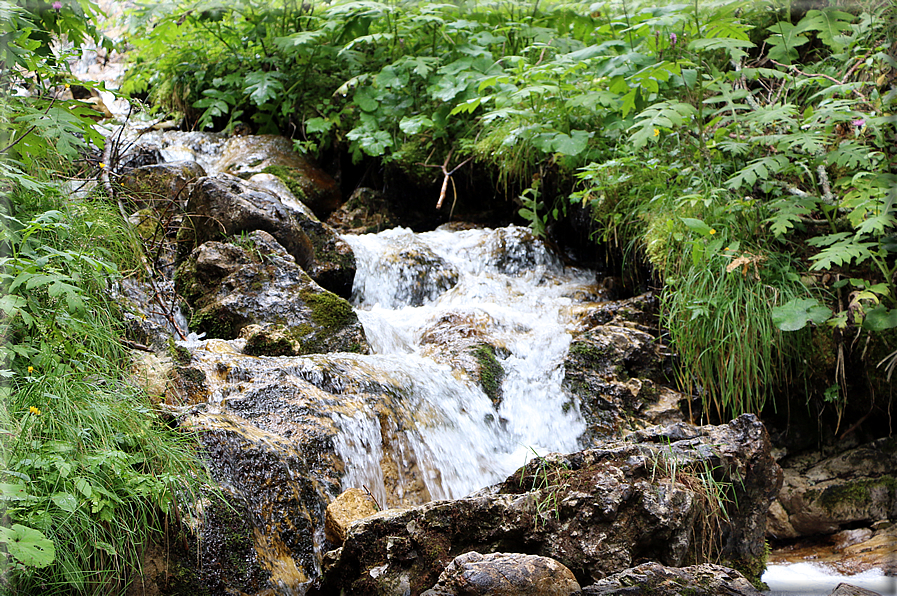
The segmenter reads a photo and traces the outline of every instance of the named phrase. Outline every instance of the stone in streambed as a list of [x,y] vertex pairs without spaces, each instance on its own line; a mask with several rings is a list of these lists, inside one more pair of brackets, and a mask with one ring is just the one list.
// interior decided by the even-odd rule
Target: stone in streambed
[[321,288],[295,263],[295,259],[267,232],[256,231],[247,235],[242,246],[217,242],[208,242],[197,248],[177,269],[175,280],[178,293],[185,298],[193,309],[190,325],[191,331],[205,333],[211,338],[234,339],[241,336],[247,340],[245,352],[255,355],[295,355],[336,351],[367,353],[369,348],[363,329],[351,306],[342,298]]
[[364,490],[356,488],[349,488],[327,506],[325,520],[325,534],[328,540],[337,545],[341,545],[345,539],[347,529],[352,522],[365,518],[376,513],[380,509],[372,498]]
[[297,264],[322,286],[344,297],[350,296],[356,269],[355,259],[351,248],[328,226],[320,222],[285,189],[273,184],[270,180],[253,183],[225,174],[201,178],[190,187],[186,210],[189,216],[178,234],[179,252],[182,258],[192,249],[208,241],[225,239],[258,230],[269,232],[295,259]]
[[515,553],[492,553],[484,555],[476,552],[469,552],[458,556],[448,565],[432,588],[422,593],[422,596],[568,596],[580,592],[580,587],[571,571],[555,560],[545,557]]
[[761,596],[760,592],[741,574],[733,569],[713,564],[704,564],[681,568],[668,567],[651,562],[612,575],[584,588],[582,592],[582,596],[632,596],[644,594],[655,596],[681,596],[685,594],[692,596]]
[[177,206],[176,212],[180,212],[180,207],[187,202],[187,186],[197,179],[205,176],[206,172],[197,162],[184,160],[143,166],[127,170],[118,181],[124,196],[138,208],[152,207],[159,212]]
[[244,178],[260,173],[272,174],[278,177],[300,201],[312,210],[318,218],[324,219],[341,205],[339,187],[332,177],[293,150],[292,141],[284,137],[272,135],[232,137],[227,141],[215,166],[217,171],[224,172]]
[[[398,511],[388,510],[353,524],[339,554],[322,579],[322,593],[369,594],[391,593],[390,586],[409,581],[410,593],[417,594],[433,585],[450,561],[463,552],[523,552],[556,559],[580,578],[598,579],[629,568],[638,561],[651,560],[673,567],[702,554],[747,571],[757,580],[763,568],[766,510],[781,485],[781,473],[770,453],[770,443],[764,427],[754,415],[744,415],[727,425],[698,427],[681,425],[637,431],[626,440],[605,441],[599,447],[564,456],[556,455],[534,460],[498,486],[455,501],[437,501]],[[727,519],[713,513],[712,498],[699,476],[713,469],[715,482],[729,501]],[[404,541],[415,557],[390,558],[387,541]]]

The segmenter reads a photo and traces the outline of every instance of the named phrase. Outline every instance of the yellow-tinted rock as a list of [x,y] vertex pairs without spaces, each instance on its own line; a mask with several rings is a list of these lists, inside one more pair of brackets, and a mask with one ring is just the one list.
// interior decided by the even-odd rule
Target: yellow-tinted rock
[[372,515],[378,511],[377,505],[374,501],[363,489],[351,488],[344,492],[327,506],[325,522],[325,532],[327,539],[340,546],[345,538],[347,528],[352,522]]

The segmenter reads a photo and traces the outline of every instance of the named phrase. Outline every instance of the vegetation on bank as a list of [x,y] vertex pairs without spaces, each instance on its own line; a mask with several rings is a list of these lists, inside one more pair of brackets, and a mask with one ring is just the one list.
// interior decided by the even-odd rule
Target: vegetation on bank
[[76,42],[89,39],[103,42],[95,27],[96,8],[88,2],[36,8],[29,4],[0,1],[0,86],[0,289],[0,516],[0,593],[21,594],[74,594],[123,593],[140,569],[144,551],[154,538],[161,538],[165,520],[203,477],[190,437],[172,431],[128,376],[129,357],[120,340],[123,333],[121,311],[109,293],[113,283],[138,269],[141,248],[113,202],[96,190],[77,197],[65,178],[91,178],[95,172],[87,150],[102,146],[103,138],[93,127],[95,114],[86,104],[60,95],[76,81],[69,75],[66,58],[52,42],[59,35]]
[[[584,212],[593,220],[594,240],[619,247],[634,262],[645,260],[663,283],[663,323],[678,354],[680,383],[720,417],[763,408],[770,390],[819,367],[807,355],[821,353],[829,379],[805,389],[842,414],[850,390],[844,364],[856,336],[875,344],[864,365],[889,377],[897,361],[890,330],[896,327],[895,134],[897,8],[886,0],[792,2],[694,2],[656,6],[629,1],[584,3],[567,0],[479,2],[338,1],[323,3],[237,1],[147,5],[133,18],[135,64],[124,87],[131,93],[147,93],[154,105],[182,114],[190,127],[232,130],[238,126],[293,136],[297,149],[313,156],[336,149],[348,151],[355,160],[371,157],[415,180],[432,177],[434,164],[449,173],[469,161],[492,174],[497,195],[508,193],[520,206],[519,213],[538,234],[547,234],[553,223]],[[453,197],[446,173],[439,198]]]
[[[135,63],[125,89],[184,116],[188,127],[284,133],[313,158],[336,150],[381,164],[423,184],[431,179],[434,165],[459,175],[474,168],[492,173],[495,194],[518,202],[520,217],[542,236],[565,219],[584,213],[592,220],[594,240],[620,248],[632,262],[645,260],[663,283],[663,323],[679,356],[679,380],[721,416],[762,409],[771,388],[812,366],[828,372],[828,383],[807,390],[840,413],[848,406],[848,352],[862,353],[867,371],[888,378],[897,364],[893,330],[897,325],[895,198],[896,8],[887,0],[803,4],[713,1],[649,7],[626,1],[585,3],[561,0],[483,2],[313,1],[149,3],[131,15]],[[87,105],[59,94],[72,80],[54,37],[105,42],[96,29],[96,7],[87,0],[38,5],[0,0],[0,171],[4,203],[0,208],[0,320],[3,336],[0,397],[3,523],[0,527],[0,587],[22,593],[122,592],[145,546],[199,473],[187,438],[170,431],[127,377],[118,307],[108,298],[109,283],[135,269],[139,247],[103,193],[77,199],[52,176],[95,174],[106,166],[84,156],[104,144]],[[454,191],[447,173],[441,195],[450,206]]]

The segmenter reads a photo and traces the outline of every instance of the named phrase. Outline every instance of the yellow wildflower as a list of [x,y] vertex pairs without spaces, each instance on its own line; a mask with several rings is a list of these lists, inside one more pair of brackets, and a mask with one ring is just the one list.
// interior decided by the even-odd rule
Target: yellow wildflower
[[655,128],[653,130],[653,134],[655,137],[659,136],[660,132],[659,129]]
[[106,168],[106,164],[102,162],[99,162],[99,166],[101,169],[105,169]]
[[715,229],[710,229],[709,232],[710,235],[713,235],[717,233]]
[[68,89],[70,88],[70,84],[69,83],[65,83],[64,86],[67,90]]
[[29,408],[29,412],[35,415],[40,416],[41,412],[38,408],[34,406],[30,406]]
[[27,370],[28,374],[32,374],[34,369],[33,366],[28,366]]

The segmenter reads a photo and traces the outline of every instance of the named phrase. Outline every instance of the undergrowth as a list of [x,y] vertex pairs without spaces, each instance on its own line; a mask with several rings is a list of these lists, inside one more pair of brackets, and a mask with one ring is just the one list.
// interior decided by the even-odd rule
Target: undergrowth
[[0,592],[14,594],[122,594],[140,573],[144,551],[153,540],[161,540],[167,516],[175,516],[178,503],[194,498],[198,484],[208,479],[194,451],[194,438],[171,429],[129,377],[130,357],[120,341],[123,331],[119,308],[109,294],[112,284],[138,267],[141,247],[113,204],[99,192],[79,193],[64,179],[90,180],[104,166],[89,155],[103,146],[104,139],[94,126],[97,113],[83,102],[65,97],[67,89],[77,82],[68,71],[68,52],[55,42],[64,37],[76,45],[89,40],[109,46],[97,29],[97,6],[87,1],[55,6],[0,0],[0,174],[0,425]]

